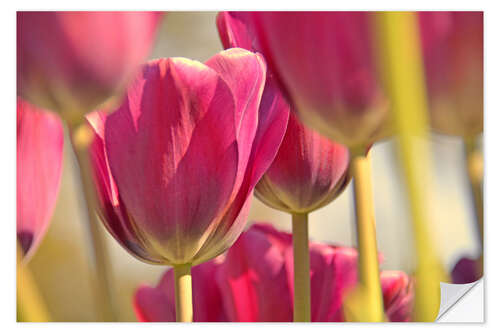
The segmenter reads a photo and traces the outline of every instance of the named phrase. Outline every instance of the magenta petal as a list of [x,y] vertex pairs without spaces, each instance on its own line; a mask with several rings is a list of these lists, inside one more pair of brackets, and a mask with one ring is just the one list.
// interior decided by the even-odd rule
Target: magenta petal
[[136,291],[134,295],[133,305],[135,313],[139,321],[144,322],[176,322],[175,313],[175,302],[173,303],[169,301],[163,291],[159,289],[146,286],[140,286]]
[[384,300],[384,306],[388,319],[393,322],[397,322],[410,321],[412,315],[414,298],[413,283],[404,272],[396,271],[383,271],[381,274],[381,282]]
[[270,206],[284,211],[296,213],[307,213],[317,209],[329,203],[343,191],[349,182],[348,170],[349,162],[349,153],[347,148],[328,139],[316,132],[304,126],[294,114],[290,114],[286,133],[277,155],[272,164],[256,187],[256,194],[259,199]]
[[243,180],[247,166],[256,132],[258,123],[258,112],[265,81],[266,67],[262,58],[258,55],[242,49],[236,48],[221,52],[209,59],[206,64],[218,73],[231,89],[235,100],[235,109],[234,116],[238,146],[239,159],[238,162],[238,174],[235,186],[236,191]]
[[60,186],[62,171],[63,149],[63,128],[60,119],[54,114],[48,111],[37,108],[18,98],[17,105],[17,237],[27,257],[31,256],[38,246],[48,227],[56,202]]
[[216,276],[217,283],[222,292],[225,308],[229,321],[251,322],[260,321],[291,321],[293,316],[286,269],[283,255],[279,248],[273,246],[273,241],[266,234],[250,229],[243,233],[227,254],[225,260]]
[[118,242],[128,251],[133,255],[145,261],[152,263],[161,263],[162,259],[149,244],[147,239],[139,238],[139,234],[136,232],[137,228],[133,223],[121,198],[113,178],[109,167],[108,160],[104,145],[105,122],[107,117],[106,113],[97,111],[87,115],[86,118],[94,132],[94,137],[89,149],[91,164],[98,201],[98,212],[105,227]]
[[216,22],[220,38],[225,49],[236,47],[244,48],[244,49],[261,52],[257,41],[256,34],[251,23],[251,13],[247,12],[220,12],[217,16]]
[[148,63],[128,91],[127,102],[107,118],[105,138],[110,168],[123,201],[133,221],[156,250],[164,257],[167,263],[183,263],[190,262],[211,230],[211,224],[226,208],[234,186],[239,158],[234,120],[234,98],[226,83],[214,70],[198,62],[180,58],[156,60]]

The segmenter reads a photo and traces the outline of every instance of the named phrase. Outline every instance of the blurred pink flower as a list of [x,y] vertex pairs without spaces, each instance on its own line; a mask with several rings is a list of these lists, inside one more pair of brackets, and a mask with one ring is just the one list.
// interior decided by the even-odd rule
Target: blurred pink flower
[[63,149],[63,129],[61,121],[55,114],[38,108],[18,98],[17,103],[17,227],[17,239],[22,248],[26,258],[30,257],[36,250],[47,230],[56,202],[59,190],[62,171]]
[[224,44],[228,41],[242,47],[255,49],[263,53],[271,71],[275,74],[287,96],[293,104],[293,109],[306,124],[331,139],[349,147],[364,148],[389,134],[387,122],[389,104],[376,68],[370,12],[232,12],[219,14],[218,23],[219,31],[230,31],[222,39]]
[[217,54],[204,64],[184,58],[159,59],[146,64],[140,74],[129,88],[124,103],[110,115],[100,112],[91,114],[88,119],[96,134],[91,150],[91,157],[100,205],[100,214],[106,227],[124,248],[144,261],[171,265],[188,263],[195,265],[215,257],[232,245],[245,226],[254,186],[274,159],[285,132],[288,115],[273,107],[263,94],[266,66],[261,56],[241,49],[231,49]]
[[17,12],[17,82],[18,95],[39,106],[63,113],[64,117],[81,117],[83,113],[90,111],[124,87],[151,50],[155,35],[161,16],[160,12]]
[[435,130],[444,134],[463,136],[473,136],[483,132],[483,12],[420,12],[419,15],[428,93],[432,125]]
[[452,283],[457,284],[465,284],[475,282],[482,277],[482,263],[480,259],[478,259],[467,257],[461,257],[458,261],[453,268],[451,273]]
[[[250,229],[243,233],[233,246],[222,256],[193,268],[193,296],[195,321],[226,321],[241,322],[292,321],[293,277],[292,239],[291,234],[278,231],[268,224],[254,224]],[[312,321],[321,322],[344,321],[342,306],[344,298],[357,282],[357,253],[355,249],[310,242],[311,270],[311,303]],[[157,287],[141,286],[137,289],[134,299],[134,309],[140,321],[175,321],[174,291],[172,282],[173,272],[170,268],[164,275]],[[413,285],[406,274],[396,271],[381,272],[382,284],[386,314],[391,321],[410,321],[413,304]]]
[[[304,126],[295,115],[291,113],[286,134],[278,153],[272,165],[257,185],[255,193],[260,200],[274,208],[293,213],[304,213],[312,211],[326,205],[339,195],[347,185],[350,179],[348,173],[349,154],[347,148],[323,137],[314,131]],[[222,43],[225,48],[240,47],[255,51],[261,51],[249,13],[239,12],[232,13],[222,12],[217,15],[217,25]],[[267,79],[264,94],[272,95],[276,101],[276,107],[282,108],[287,113],[290,108],[268,68]]]

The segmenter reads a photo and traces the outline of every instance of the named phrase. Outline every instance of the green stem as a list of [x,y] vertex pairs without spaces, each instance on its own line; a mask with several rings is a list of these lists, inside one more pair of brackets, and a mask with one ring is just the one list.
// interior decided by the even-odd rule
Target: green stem
[[294,270],[294,322],[310,322],[311,320],[310,282],[310,262],[308,236],[308,214],[304,214],[292,213],[293,242]]
[[364,318],[358,318],[362,321],[378,322],[384,320],[384,312],[379,270],[374,211],[371,177],[371,170],[369,157],[364,153],[365,149],[361,149],[355,150],[351,149],[351,158],[350,171],[353,177],[356,220],[356,225],[358,249],[358,258],[359,286],[361,291],[362,303],[364,303]]
[[22,262],[22,249],[18,243],[17,250],[17,269],[16,280],[17,286],[16,291],[17,305],[16,303],[17,311],[17,321],[19,322],[23,321],[28,322],[50,322],[50,317],[45,304],[29,268]]
[[95,213],[96,209],[96,196],[90,166],[89,152],[88,149],[92,139],[93,135],[87,123],[75,127],[70,125],[70,134],[74,151],[76,155],[78,163],[81,182],[85,198],[87,226],[91,241],[92,257],[94,264],[94,270],[95,274],[92,278],[91,282],[93,286],[94,300],[96,312],[100,321],[115,321],[115,315],[112,307],[111,296],[111,286],[108,280],[109,257],[105,247],[103,235],[101,230]]
[[178,322],[193,322],[192,288],[191,264],[185,264],[181,265],[174,266],[175,292],[176,320]]

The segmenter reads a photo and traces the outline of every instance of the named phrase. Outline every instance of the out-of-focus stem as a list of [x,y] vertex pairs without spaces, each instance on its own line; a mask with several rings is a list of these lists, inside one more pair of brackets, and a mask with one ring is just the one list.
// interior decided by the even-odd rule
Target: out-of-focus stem
[[385,12],[375,14],[376,29],[379,40],[377,44],[382,75],[391,99],[392,124],[395,131],[399,156],[403,169],[411,211],[414,241],[416,249],[416,255],[417,265],[415,273],[416,282],[414,316],[416,321],[434,321],[438,313],[440,302],[440,282],[445,280],[444,271],[437,257],[433,247],[429,232],[432,222],[428,213],[427,198],[432,190],[432,183],[430,177],[430,154],[427,145],[428,125],[426,96],[417,17],[415,13],[409,12]]
[[353,178],[356,219],[357,242],[358,248],[358,269],[359,273],[358,296],[362,299],[358,300],[363,308],[362,315],[356,320],[370,322],[378,322],[384,320],[384,312],[379,270],[375,223],[370,160],[364,149],[351,149],[351,154],[350,171]]
[[39,292],[34,279],[29,269],[22,261],[22,250],[18,243],[17,250],[17,267],[16,271],[17,275],[16,279],[17,309],[17,321],[19,322],[23,321],[30,322],[47,322],[51,320],[42,297]]
[[308,217],[307,213],[303,214],[293,213],[292,216],[293,242],[294,270],[294,308],[293,312],[294,318],[294,322],[310,322],[311,320],[310,282],[310,261],[308,235]]
[[185,264],[181,265],[174,266],[175,290],[176,322],[193,322],[192,288],[191,264]]
[[476,217],[478,237],[482,248],[483,246],[483,239],[484,235],[483,230],[483,192],[482,188],[483,174],[483,156],[477,141],[477,137],[466,137],[464,140],[465,151],[466,155],[467,171],[472,194],[473,198]]
[[85,198],[87,218],[87,226],[91,242],[92,257],[94,265],[94,274],[92,283],[96,313],[101,321],[115,321],[115,316],[112,306],[110,284],[108,280],[109,258],[106,250],[102,233],[98,226],[99,222],[95,213],[96,202],[95,191],[91,173],[88,149],[93,137],[93,133],[88,124],[84,122],[75,126],[69,125],[71,140],[76,157],[77,157],[81,182]]

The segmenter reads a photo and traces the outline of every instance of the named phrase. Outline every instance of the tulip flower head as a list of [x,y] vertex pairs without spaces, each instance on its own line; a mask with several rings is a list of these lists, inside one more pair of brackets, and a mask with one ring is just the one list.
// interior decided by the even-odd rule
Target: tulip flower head
[[[232,32],[222,41],[231,40],[237,43],[250,43],[262,53],[294,108],[293,109],[304,123],[329,138],[344,145],[361,149],[390,134],[387,122],[389,105],[381,80],[377,72],[371,22],[373,14],[368,12],[256,12],[254,13],[224,13],[226,29]],[[237,38],[243,31],[250,35],[250,38]]]
[[256,186],[255,194],[262,201],[273,208],[292,213],[307,213],[320,208],[331,202],[345,189],[349,182],[349,153],[347,148],[331,141],[303,125],[294,114],[290,114],[287,130],[277,155],[271,166]]
[[419,16],[428,94],[432,127],[437,131],[444,134],[462,136],[475,136],[483,131],[483,12],[420,12]]
[[17,103],[17,228],[17,239],[23,251],[25,260],[35,252],[47,230],[56,203],[59,190],[62,171],[63,149],[63,128],[60,119],[54,114],[48,111],[40,109],[18,98]]
[[154,12],[17,12],[17,59],[18,95],[41,107],[60,112],[64,118],[73,121],[83,119],[83,114],[91,110],[124,88],[146,57],[151,49],[160,20],[161,14]]
[[[193,268],[193,281],[199,281],[193,286],[194,302],[194,321],[266,322],[273,321],[288,322],[293,320],[293,281],[292,234],[278,231],[268,224],[254,224],[250,229],[243,233],[233,246],[222,256]],[[343,302],[346,296],[357,283],[357,254],[355,249],[333,246],[320,243],[310,242],[311,268],[311,305],[312,321],[319,322],[346,321],[343,312]],[[134,299],[134,309],[139,320],[144,321],[175,321],[174,292],[172,284],[173,272],[170,268],[163,276],[157,287],[141,286],[137,289]],[[386,315],[390,321],[410,321],[413,305],[413,284],[405,273],[396,271],[386,271],[381,273],[381,277]]]
[[265,80],[266,66],[261,56],[241,49],[232,49],[219,53],[204,63],[182,58],[161,59],[148,62],[128,90],[123,104],[110,115],[100,112],[91,114],[88,119],[96,134],[91,149],[91,157],[100,205],[100,213],[105,226],[123,247],[140,259],[152,263],[174,265],[190,264],[195,265],[215,257],[230,247],[242,231],[245,224],[254,187],[274,158],[285,132],[288,114],[283,114],[262,96]]

